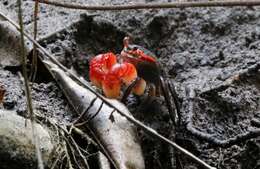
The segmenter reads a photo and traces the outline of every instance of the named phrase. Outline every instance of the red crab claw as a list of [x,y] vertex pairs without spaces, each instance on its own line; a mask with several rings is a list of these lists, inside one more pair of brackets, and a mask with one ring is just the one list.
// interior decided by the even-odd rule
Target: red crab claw
[[102,89],[104,93],[105,96],[109,98],[115,98],[115,99],[119,97],[120,95],[121,86],[121,82],[119,78],[118,79],[117,75],[109,74],[107,74],[102,82]]
[[130,63],[120,63],[122,64],[117,64],[113,65],[104,78],[103,82],[102,83],[102,88],[104,93],[106,97],[111,98],[118,98],[120,95],[120,91],[122,83],[126,84],[127,85],[131,84],[137,77],[137,72],[134,66]]
[[92,83],[96,86],[100,88],[101,88],[103,79],[105,75],[111,67],[115,64],[116,64],[117,60],[116,55],[115,55],[112,53],[106,53],[104,54],[100,54],[94,57],[90,62],[90,67],[89,76]]
[[[125,85],[129,86],[137,77],[137,73],[136,69],[134,65],[130,63],[125,62],[121,64],[116,64],[111,68],[111,72],[112,72],[118,76]],[[137,95],[142,95],[144,92],[146,87],[146,83],[143,78],[142,80],[141,77],[136,83],[136,84],[133,88],[133,93]]]
[[133,64],[124,62],[125,63],[121,63],[113,65],[113,66],[109,72],[112,74],[114,74],[118,76],[122,81],[123,82],[127,85],[129,85],[137,76],[137,72],[134,65]]

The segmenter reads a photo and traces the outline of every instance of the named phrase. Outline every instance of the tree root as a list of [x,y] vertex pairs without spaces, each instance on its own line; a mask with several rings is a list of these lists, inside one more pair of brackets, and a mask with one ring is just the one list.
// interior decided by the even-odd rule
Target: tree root
[[[56,135],[55,136],[57,140],[56,151],[54,152],[57,152],[55,156],[56,158],[52,160],[51,164],[52,164],[50,168],[53,169],[62,167],[64,164],[63,163],[65,159],[66,163],[67,163],[65,168],[74,169],[81,169],[85,168],[88,169],[90,168],[87,159],[87,155],[90,155],[89,154],[88,150],[86,150],[77,143],[73,137],[73,134],[77,134],[77,135],[81,136],[82,139],[86,140],[88,145],[90,144],[96,147],[97,147],[97,143],[89,136],[84,132],[80,129],[72,125],[73,126],[68,126],[64,124],[60,124],[55,121],[52,119],[41,115],[36,113],[36,120],[47,125],[54,130],[55,130]],[[71,130],[66,130],[69,129]]]
[[[251,130],[247,132],[242,134],[238,134],[237,136],[224,140],[216,139],[213,135],[202,132],[195,128],[194,127],[192,121],[192,119],[194,115],[194,110],[196,99],[196,94],[194,90],[195,89],[189,88],[187,94],[188,94],[187,98],[188,102],[188,113],[186,123],[186,127],[188,131],[192,134],[198,139],[202,141],[205,141],[211,144],[211,145],[225,148],[234,145],[238,144],[250,139],[260,136],[260,129]],[[221,87],[214,90],[214,92],[217,91],[222,88]],[[244,70],[243,74],[241,74],[242,76],[245,72]],[[260,64],[257,65],[259,68]]]

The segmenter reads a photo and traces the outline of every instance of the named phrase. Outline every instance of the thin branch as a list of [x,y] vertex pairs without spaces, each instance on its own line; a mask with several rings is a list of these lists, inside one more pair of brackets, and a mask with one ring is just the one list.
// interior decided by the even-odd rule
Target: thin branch
[[32,132],[33,133],[32,136],[35,144],[36,154],[38,162],[38,165],[39,169],[44,169],[43,161],[42,160],[42,155],[39,146],[39,142],[38,137],[35,132],[36,132],[35,129],[34,116],[32,99],[30,89],[27,71],[26,65],[27,63],[27,57],[25,53],[24,33],[23,25],[22,10],[22,5],[21,0],[17,0],[18,10],[18,16],[20,28],[21,38],[21,55],[23,59],[22,70],[23,68],[23,74],[25,86],[25,90],[27,101],[27,107],[29,110],[29,114],[31,122]]
[[87,161],[86,157],[84,156],[79,148],[79,147],[73,138],[70,136],[71,141],[76,149],[76,150],[83,161],[85,165],[86,169],[90,169],[90,168]]
[[229,0],[223,1],[206,1],[186,2],[181,2],[157,3],[136,4],[120,5],[102,5],[98,6],[92,5],[83,5],[72,3],[71,4],[67,3],[45,0],[39,0],[39,3],[61,7],[73,9],[88,10],[101,10],[105,11],[122,10],[127,10],[148,9],[163,9],[176,8],[197,7],[220,7],[241,6],[260,6],[260,1],[256,0],[235,0],[227,1]]
[[72,130],[77,134],[79,135],[86,140],[87,140],[88,144],[91,144],[97,147],[99,146],[94,142],[96,141],[92,140],[90,136],[89,136],[80,129],[74,126],[72,126]]
[[[33,44],[32,62],[32,67],[31,76],[30,78],[32,82],[35,80],[37,72],[37,52],[36,48],[37,48],[35,44]],[[35,1],[34,12],[34,40],[38,39],[37,38],[37,32],[38,28],[37,26],[38,12],[39,4],[38,0]]]
[[97,97],[93,99],[90,104],[86,109],[87,110],[85,110],[79,115],[77,119],[72,122],[72,126],[78,124],[76,123],[80,122],[81,119],[86,115],[89,110],[93,105],[95,101],[96,101],[98,97]]
[[65,151],[63,150],[62,150],[58,153],[56,154],[58,154],[55,160],[52,164],[50,168],[51,169],[55,169],[59,160],[60,160],[61,156],[64,155]]
[[[67,161],[69,169],[74,169],[72,164],[68,150],[65,140],[63,144],[64,145],[65,153],[66,153]],[[64,137],[65,137],[65,136],[64,135]]]
[[[177,149],[178,150],[191,158],[199,164],[204,167],[208,169],[214,169],[216,168],[212,167],[191,153],[185,149],[168,139],[161,135],[151,128],[145,125],[141,122],[137,120],[133,117],[123,112],[113,105],[110,101],[100,94],[95,91],[86,81],[81,79],[74,74],[72,73],[65,67],[52,55],[37,42],[26,33],[24,31],[24,35],[39,48],[39,50],[45,54],[48,59],[49,59],[63,70],[69,76],[87,89],[94,94],[105,103],[112,108],[118,113],[132,123],[140,128],[147,133],[161,141]],[[8,21],[13,25],[20,31],[20,27],[13,21],[4,15],[0,12],[0,15]]]

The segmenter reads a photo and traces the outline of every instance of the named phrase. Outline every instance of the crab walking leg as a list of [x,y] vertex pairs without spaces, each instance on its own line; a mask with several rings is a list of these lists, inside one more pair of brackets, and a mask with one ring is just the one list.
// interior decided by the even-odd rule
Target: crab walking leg
[[140,78],[136,83],[136,84],[133,88],[133,93],[140,96],[141,95],[143,95],[145,91],[146,85],[146,81],[144,79]]
[[[85,116],[95,116],[89,123],[90,127],[95,133],[113,160],[115,164],[118,169],[145,169],[144,162],[140,145],[136,136],[135,129],[134,125],[129,122],[126,118],[116,113],[113,113],[114,118],[115,122],[112,122],[109,118],[113,109],[104,103],[100,111],[96,116],[96,113],[103,101],[101,99],[97,98],[92,107],[89,108],[91,101],[97,97],[93,93],[79,85],[66,75],[65,72],[58,68],[52,68],[51,71],[57,81],[58,81],[61,88],[71,104],[79,114],[87,109],[90,109]],[[130,116],[130,113],[126,107],[117,100],[109,100],[121,110]]]

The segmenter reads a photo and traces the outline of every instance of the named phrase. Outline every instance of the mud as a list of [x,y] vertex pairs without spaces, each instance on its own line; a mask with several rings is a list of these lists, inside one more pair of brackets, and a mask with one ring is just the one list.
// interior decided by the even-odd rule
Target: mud
[[[71,121],[72,115],[74,114],[71,107],[68,104],[60,90],[57,85],[53,81],[48,83],[34,83],[32,87],[32,95],[34,107],[38,112],[45,115],[49,117],[55,118],[61,122],[67,122]],[[24,90],[23,82],[21,78],[18,74],[18,71],[14,73],[6,70],[0,70],[0,80],[2,85],[6,91],[5,96],[3,102],[3,108],[7,110],[14,110],[20,115],[28,117],[26,110],[26,100]]]
[[[81,20],[79,21],[80,12],[62,9],[56,9],[42,5],[41,10],[42,14],[39,33],[41,37],[48,35],[58,29],[67,28],[41,41],[42,45],[54,54],[66,66],[73,69],[80,75],[88,80],[88,60],[95,55],[104,52],[111,51],[119,53],[122,48],[122,40],[125,35],[131,35],[134,42],[147,48],[156,54],[158,59],[165,68],[169,78],[174,82],[182,106],[181,123],[176,128],[176,141],[211,165],[222,169],[227,168],[241,169],[258,168],[260,163],[259,156],[259,125],[253,125],[252,121],[260,121],[260,75],[259,70],[244,76],[222,90],[212,91],[202,94],[206,90],[215,88],[231,76],[235,75],[251,66],[260,62],[260,7],[252,7],[176,9],[168,10],[141,10],[117,12],[92,12],[95,16],[81,14]],[[167,110],[163,104],[163,99],[156,99],[145,102],[145,98],[138,98],[131,95],[128,101],[128,106],[136,117],[168,137],[174,137],[173,128],[168,115]],[[146,167],[152,169],[169,169],[175,164],[178,168],[201,168],[179,153],[176,164],[170,163],[172,150],[147,136],[141,131],[139,132],[146,161]],[[34,84],[34,99],[37,106],[47,113],[59,113],[58,117],[63,117],[65,112],[72,113],[58,88],[51,81],[44,84]],[[24,99],[20,99],[24,94],[17,75],[1,69],[1,81],[9,90],[4,102],[5,108],[16,109],[19,113],[24,111]],[[190,112],[189,105],[191,100],[188,95],[188,89],[194,89],[197,94],[194,100],[194,112],[189,120]],[[31,29],[31,17],[30,10],[33,4],[26,0],[25,5],[29,12],[25,14],[27,29]],[[8,5],[0,5],[8,13],[14,10],[14,1],[8,1]],[[187,124],[191,124],[193,129],[209,137],[211,141],[187,129]],[[225,147],[220,144],[235,138],[239,141]],[[257,131],[249,137],[241,137],[253,131]],[[220,141],[218,145],[213,144],[214,140]],[[118,1],[112,3],[124,3]],[[58,24],[52,24],[55,20]],[[102,2],[97,0],[96,4]]]

